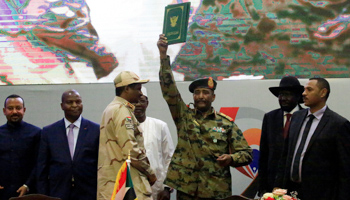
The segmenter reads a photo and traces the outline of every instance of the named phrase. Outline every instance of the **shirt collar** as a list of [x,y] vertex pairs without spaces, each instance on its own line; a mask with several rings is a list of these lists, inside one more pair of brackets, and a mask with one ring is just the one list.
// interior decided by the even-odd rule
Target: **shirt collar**
[[18,129],[22,127],[24,123],[23,120],[18,123],[9,123],[7,120],[7,124],[6,122],[8,128],[13,129]]
[[309,108],[308,110],[308,112],[307,116],[310,116],[308,115],[313,114],[314,115],[316,119],[320,120],[322,117],[327,107],[327,105],[326,105],[321,109],[319,110],[314,113],[311,113]]
[[[213,117],[216,118],[216,113],[214,108],[212,107],[211,106],[211,111],[207,113],[210,113],[206,116],[208,117],[211,116],[215,116]],[[202,116],[201,112],[196,109],[194,109],[196,117],[197,115]]]
[[299,108],[299,104],[296,105],[298,106],[295,106],[293,110],[289,112],[284,111],[284,116],[287,114],[293,114],[295,112],[301,110]]
[[[77,128],[80,128],[81,124],[81,122],[82,116],[80,115],[78,119],[73,123]],[[67,129],[70,124],[73,124],[69,121],[64,117],[65,126]]]

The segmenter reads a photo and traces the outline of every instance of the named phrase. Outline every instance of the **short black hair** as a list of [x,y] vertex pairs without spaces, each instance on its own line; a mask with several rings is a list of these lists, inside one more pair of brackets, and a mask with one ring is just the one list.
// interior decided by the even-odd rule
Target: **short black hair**
[[326,90],[327,88],[326,100],[328,99],[330,92],[330,86],[328,81],[324,78],[319,77],[315,77],[313,78],[308,79],[311,80],[316,80],[317,82],[317,86],[321,89],[325,88]]
[[116,96],[120,96],[123,91],[125,87],[124,85],[123,87],[119,87],[115,88],[115,92]]
[[18,98],[22,99],[23,103],[23,107],[25,107],[24,99],[20,96],[16,94],[12,94],[10,95],[5,99],[4,104],[4,108],[6,108],[6,101],[11,98]]
[[115,88],[115,92],[116,96],[120,96],[126,87],[130,87],[130,88],[134,89],[137,84],[141,84],[139,83],[135,83],[125,86]]

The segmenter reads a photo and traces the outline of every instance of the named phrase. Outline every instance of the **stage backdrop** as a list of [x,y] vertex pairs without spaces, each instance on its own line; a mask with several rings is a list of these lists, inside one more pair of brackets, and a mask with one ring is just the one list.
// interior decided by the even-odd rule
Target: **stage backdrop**
[[[319,0],[191,0],[191,10],[186,43],[171,45],[168,49],[172,59],[172,69],[177,72],[176,80],[192,80],[200,77],[211,76],[219,80],[227,78],[234,79],[243,78],[279,78],[286,73],[305,78],[316,75],[332,78],[340,78],[349,77],[349,58],[348,54],[350,47],[349,33],[350,5],[347,0]],[[158,51],[156,45],[157,39],[162,30],[164,7],[169,4],[188,2],[188,0],[140,0],[134,1],[114,0],[0,0],[0,84],[46,84],[110,82],[121,70],[131,70],[143,77],[157,81]]]
[[[259,144],[262,121],[264,113],[279,107],[277,98],[270,93],[268,87],[278,86],[280,80],[245,80],[243,81],[218,81],[216,93],[216,99],[213,105],[216,110],[220,110],[235,119],[236,123],[243,132],[249,144],[254,150],[254,161],[248,166],[237,169],[231,168],[233,194],[249,194],[254,196],[256,191],[254,183],[254,179],[258,173],[257,159],[259,155]],[[2,101],[9,95],[15,93],[20,95],[24,98],[27,109],[24,118],[25,121],[29,122],[41,127],[45,126],[58,120],[63,118],[63,112],[60,107],[61,95],[67,89],[75,89],[79,91],[82,97],[84,107],[83,116],[98,123],[102,113],[107,104],[114,98],[114,87],[112,83],[99,84],[80,84],[48,85],[39,85],[1,86],[0,101]],[[158,82],[149,82],[146,86],[150,103],[147,111],[147,115],[163,120],[168,123],[175,145],[177,142],[176,130],[167,106],[162,96]],[[328,102],[328,106],[336,112],[350,120],[350,79],[328,79],[331,86],[331,92]],[[188,90],[188,86],[190,82],[178,82],[177,84],[182,96],[187,103],[193,102],[192,94]],[[4,124],[6,120],[4,116],[0,119],[0,124]],[[305,84],[308,80],[302,79],[300,84]]]

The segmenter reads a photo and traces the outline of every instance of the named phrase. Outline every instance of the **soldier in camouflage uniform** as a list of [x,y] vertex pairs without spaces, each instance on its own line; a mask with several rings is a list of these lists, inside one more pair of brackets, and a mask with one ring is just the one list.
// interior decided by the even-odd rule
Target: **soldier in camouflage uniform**
[[141,84],[148,82],[150,80],[142,80],[135,74],[133,72],[123,71],[115,78],[114,82],[116,89],[116,97],[106,108],[103,113],[100,128],[100,139],[98,165],[98,179],[97,200],[103,200],[110,199],[112,195],[117,173],[130,154],[131,158],[131,163],[130,172],[134,187],[138,200],[152,200],[151,193],[152,195],[151,185],[153,185],[156,180],[155,173],[151,170],[149,162],[146,156],[143,140],[142,131],[139,127],[139,123],[133,114],[134,108],[133,103],[137,103],[142,95],[141,88]]
[[177,200],[210,199],[222,199],[231,196],[231,181],[230,166],[236,167],[249,164],[252,160],[252,149],[248,145],[241,131],[230,117],[215,111],[211,105],[215,98],[214,91],[216,87],[216,82],[211,78],[199,79],[192,82],[189,87],[190,92],[193,93],[194,105],[193,109],[186,105],[182,99],[174,80],[170,65],[170,59],[167,55],[167,41],[164,35],[160,35],[158,46],[160,52],[161,66],[159,74],[161,87],[163,95],[170,109],[172,116],[177,128],[178,138],[178,143],[168,170],[167,178],[165,184],[177,189]]

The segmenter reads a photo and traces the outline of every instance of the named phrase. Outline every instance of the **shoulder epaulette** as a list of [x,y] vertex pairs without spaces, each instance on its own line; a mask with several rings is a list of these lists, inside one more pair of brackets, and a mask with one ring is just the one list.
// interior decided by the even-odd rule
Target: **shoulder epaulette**
[[232,122],[234,121],[232,118],[228,116],[223,113],[219,112],[217,112],[217,114],[223,117]]
[[131,108],[132,110],[134,107],[134,105],[128,102],[123,102],[123,104],[127,107]]

